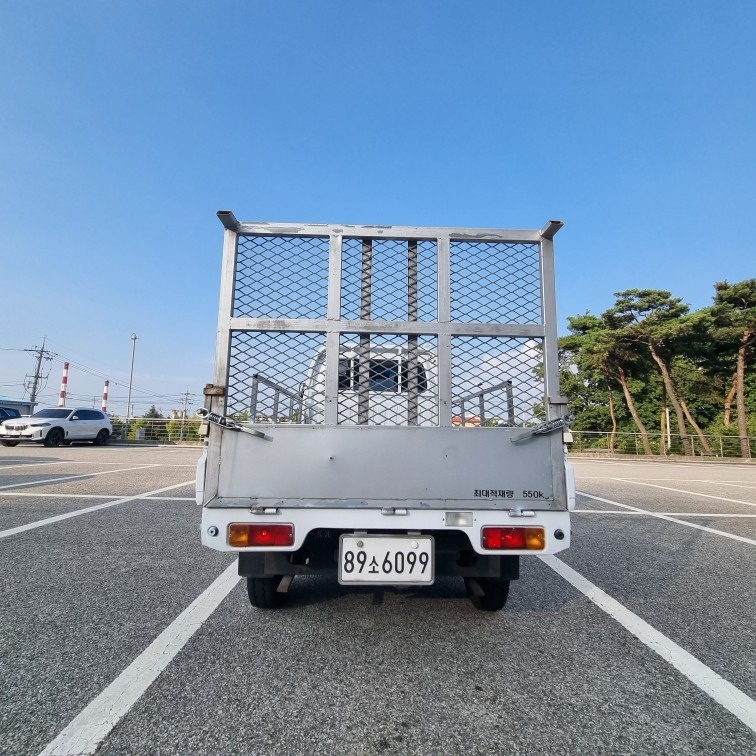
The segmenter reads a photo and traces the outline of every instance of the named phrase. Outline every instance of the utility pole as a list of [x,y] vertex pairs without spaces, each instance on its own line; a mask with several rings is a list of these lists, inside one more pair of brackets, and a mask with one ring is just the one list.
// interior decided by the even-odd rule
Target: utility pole
[[125,432],[124,441],[128,441],[129,420],[131,408],[131,399],[133,376],[134,361],[136,341],[139,337],[133,332],[131,336],[132,344],[132,349],[131,366],[126,413]]
[[45,348],[45,344],[46,338],[43,338],[42,346],[41,347],[23,351],[30,351],[37,352],[37,359],[30,394],[30,403],[32,406],[32,413],[34,410],[34,406],[37,402],[36,401],[38,388],[41,375],[41,369],[43,358],[51,359],[51,357]]
[[186,391],[184,395],[184,405],[181,422],[180,435],[180,441],[183,441],[184,430],[184,426],[187,413],[187,409],[189,393],[189,387],[188,385]]

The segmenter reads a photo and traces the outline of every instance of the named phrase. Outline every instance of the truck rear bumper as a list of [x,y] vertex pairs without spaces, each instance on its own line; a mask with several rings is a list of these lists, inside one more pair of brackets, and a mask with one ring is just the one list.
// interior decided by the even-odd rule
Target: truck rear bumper
[[[336,575],[338,570],[338,534],[334,532],[316,539],[309,538],[303,548],[291,553],[274,552],[252,553],[248,551],[239,553],[238,574],[243,577],[263,577],[283,575]],[[519,556],[480,556],[465,548],[465,543],[452,538],[435,538],[434,576],[459,576],[467,578],[485,578],[515,580],[519,578]]]
[[[385,534],[414,533],[430,533],[438,539],[446,534],[459,533],[466,550],[484,556],[513,556],[527,554],[555,554],[570,546],[570,520],[568,511],[529,511],[517,512],[485,510],[444,511],[440,510],[420,510],[393,508],[387,510],[369,509],[350,510],[344,509],[269,508],[254,513],[249,510],[206,508],[202,512],[201,537],[204,545],[219,551],[246,553],[276,553],[291,554],[300,550],[319,532],[353,533],[364,532]],[[258,525],[291,524],[295,532],[292,546],[265,546],[242,548],[229,545],[228,539],[229,527],[233,524],[242,523]],[[543,528],[545,537],[544,548],[537,550],[500,550],[484,548],[480,531],[486,526]]]

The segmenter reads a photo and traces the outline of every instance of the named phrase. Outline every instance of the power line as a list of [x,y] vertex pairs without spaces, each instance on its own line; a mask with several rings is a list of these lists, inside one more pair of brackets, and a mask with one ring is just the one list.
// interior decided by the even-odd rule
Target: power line
[[[126,388],[127,383],[112,379],[107,373],[61,355],[49,349],[45,337],[41,347],[27,348],[18,348],[0,347],[0,351],[34,352],[37,356],[33,377],[28,375],[22,383],[14,382],[0,383],[0,386],[21,388],[31,393],[30,402],[39,402],[47,398],[46,389],[50,371],[43,373],[42,367],[44,363],[59,360],[63,363],[67,362],[77,370],[105,381],[109,381],[110,385]],[[131,391],[136,394],[130,403],[142,406],[156,404],[171,404],[177,408],[191,399],[201,400],[202,393],[187,392],[165,394],[131,384]],[[67,396],[76,401],[88,401],[92,399],[92,394],[78,394],[69,392]],[[125,397],[111,394],[108,401],[115,402],[125,401]]]
[[[103,380],[109,380],[111,385],[126,388],[127,383],[112,378],[107,374],[76,361],[69,358],[65,358],[61,355],[54,352],[49,352],[52,356],[64,362],[68,362],[72,366],[83,372]],[[132,385],[132,391],[148,397],[153,397],[158,400],[170,398],[177,395],[165,395],[136,385]],[[110,400],[124,399],[123,398],[110,395]],[[201,396],[199,393],[194,396]]]

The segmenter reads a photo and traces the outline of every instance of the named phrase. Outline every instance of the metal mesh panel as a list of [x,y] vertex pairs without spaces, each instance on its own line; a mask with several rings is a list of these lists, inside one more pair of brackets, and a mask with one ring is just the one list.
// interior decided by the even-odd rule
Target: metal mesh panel
[[347,319],[364,319],[394,321],[412,320],[434,321],[437,313],[437,269],[435,241],[421,240],[372,239],[368,240],[344,238],[342,249],[342,318]]
[[[439,355],[446,366],[447,324],[438,322],[439,295],[438,244],[435,238],[415,239],[372,236],[368,227],[351,237],[314,235],[300,236],[296,231],[241,235],[238,239],[234,269],[232,316],[251,320],[230,334],[227,414],[252,422],[323,424],[326,419],[344,425],[435,425],[448,422],[448,406],[440,414],[439,401],[451,397],[454,426],[524,426],[544,418],[544,389],[542,341],[524,336],[494,337],[485,325],[506,323],[514,327],[542,323],[540,244],[536,242],[509,243],[481,240],[472,233],[450,241],[450,307],[454,330],[451,339],[451,375],[439,375]],[[341,244],[340,319],[370,321],[370,328],[359,328],[328,318],[329,253]],[[328,342],[334,350],[327,356],[339,365],[326,365],[327,333],[340,336]],[[406,330],[425,331],[425,335],[407,335]],[[327,374],[332,377],[326,397]]]
[[339,355],[338,423],[352,425],[438,425],[438,394],[437,339],[433,337],[420,337],[393,335],[362,335],[342,334]]
[[513,244],[486,242],[452,241],[450,250],[451,258],[451,315],[454,322],[540,323],[542,317],[541,302],[539,245],[528,243]]
[[243,332],[233,331],[231,337],[226,413],[241,421],[300,423],[313,421],[308,414],[308,405],[318,398],[311,394],[305,395],[304,389],[316,357],[323,351],[324,338],[322,334],[305,333]]
[[327,238],[311,237],[288,237],[242,236],[238,239],[237,262],[234,285],[233,317],[288,318],[326,318],[329,243]]
[[453,337],[452,342],[452,369],[453,425],[468,427],[495,426],[524,426],[543,419],[544,397],[543,381],[539,374],[543,367],[543,353],[541,340],[518,338],[486,337]]

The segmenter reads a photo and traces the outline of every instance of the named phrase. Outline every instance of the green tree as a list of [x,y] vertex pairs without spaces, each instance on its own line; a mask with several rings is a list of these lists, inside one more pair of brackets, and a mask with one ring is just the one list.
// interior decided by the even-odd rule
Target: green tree
[[748,422],[746,406],[746,366],[752,357],[756,340],[756,279],[749,279],[735,284],[730,284],[726,281],[715,283],[715,291],[714,304],[711,310],[713,321],[712,332],[715,339],[735,345],[735,358],[733,386],[735,395],[738,429],[742,456],[749,459],[751,455],[748,433]]
[[591,380],[595,386],[602,388],[606,391],[613,431],[618,427],[611,387],[615,383],[619,384],[628,410],[639,433],[645,454],[652,454],[648,431],[637,409],[630,386],[629,368],[638,362],[638,358],[622,339],[622,333],[617,323],[605,314],[600,318],[588,313],[568,319],[570,335],[560,340],[561,348],[578,354],[578,371],[584,379]]
[[693,449],[686,425],[686,414],[671,376],[669,364],[675,353],[675,346],[683,337],[690,322],[683,319],[690,309],[680,298],[672,297],[670,291],[646,289],[631,289],[615,294],[616,299],[615,306],[607,312],[607,317],[622,334],[622,339],[627,343],[634,343],[645,347],[659,370],[667,397],[674,410],[681,442],[686,455],[693,455]]
[[[713,306],[694,312],[665,290],[633,289],[615,294],[615,306],[598,316],[588,313],[568,318],[569,335],[560,338],[560,382],[576,418],[574,430],[610,431],[609,448],[614,448],[616,431],[636,430],[646,454],[654,453],[647,429],[659,423],[661,429],[659,450],[664,453],[667,427],[667,406],[673,408],[684,454],[694,453],[692,430],[701,442],[695,446],[709,454],[726,453],[725,446],[732,453],[736,442],[743,457],[750,457],[749,437],[756,434],[756,371],[750,370],[756,348],[756,278],[735,284],[717,283]],[[730,437],[730,444],[712,444],[706,434]],[[733,403],[737,420],[737,430],[729,425]],[[614,401],[619,387],[625,402]]]
[[199,430],[200,422],[198,418],[194,417],[187,417],[185,418],[175,418],[168,421],[166,425],[167,436],[169,441],[199,441]]
[[141,428],[144,429],[144,440],[159,441],[166,440],[167,435],[165,423],[154,422],[163,419],[163,416],[153,404],[139,420],[135,421],[130,428],[129,436],[135,439],[137,429]]

